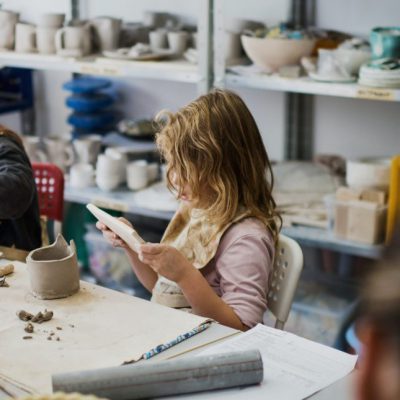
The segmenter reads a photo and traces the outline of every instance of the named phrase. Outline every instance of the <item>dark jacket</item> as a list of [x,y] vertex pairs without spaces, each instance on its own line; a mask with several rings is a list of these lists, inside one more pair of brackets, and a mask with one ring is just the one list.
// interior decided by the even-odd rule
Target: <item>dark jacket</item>
[[39,210],[37,192],[31,164],[23,148],[16,140],[0,132],[0,246],[13,247],[25,250],[31,250],[41,246],[41,231]]

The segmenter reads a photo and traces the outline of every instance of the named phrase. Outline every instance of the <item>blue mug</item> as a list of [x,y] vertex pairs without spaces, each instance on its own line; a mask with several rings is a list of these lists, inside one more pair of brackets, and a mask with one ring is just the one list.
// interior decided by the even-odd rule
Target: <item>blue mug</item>
[[377,27],[371,30],[370,39],[372,55],[372,59],[387,58],[400,58],[400,27]]

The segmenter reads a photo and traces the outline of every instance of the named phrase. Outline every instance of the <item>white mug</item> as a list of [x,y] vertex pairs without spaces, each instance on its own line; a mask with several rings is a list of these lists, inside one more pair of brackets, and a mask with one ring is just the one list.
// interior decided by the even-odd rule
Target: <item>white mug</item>
[[171,51],[175,54],[179,54],[179,55],[183,54],[187,47],[189,36],[188,32],[184,31],[170,31],[172,32],[168,32],[168,45]]
[[4,49],[11,50],[14,48],[15,38],[15,27],[17,23],[19,18],[19,14],[11,11],[4,10],[0,10],[0,49]]
[[114,189],[118,187],[121,182],[121,173],[119,160],[104,154],[100,154],[97,159],[96,170],[96,183],[98,187],[102,190],[109,191]]
[[152,31],[149,33],[150,47],[152,51],[156,51],[160,49],[166,49],[167,47],[167,34],[166,30],[162,29],[157,29],[159,30]]
[[88,187],[93,186],[94,182],[94,170],[92,164],[79,163],[71,166],[70,173],[70,183],[71,187],[80,188],[84,188]]
[[55,41],[55,36],[58,28],[48,27],[38,26],[36,30],[36,34],[37,48],[38,52],[42,54],[53,54],[56,52]]
[[55,138],[45,138],[44,141],[46,147],[46,151],[50,162],[51,162],[57,165],[63,170],[72,165],[74,161],[74,154],[72,146],[69,140],[61,138],[53,137]]
[[73,146],[78,157],[79,163],[85,163],[94,164],[97,158],[101,148],[102,141],[102,137],[99,135],[87,135],[73,141]]
[[83,25],[77,26],[68,26],[60,29],[56,32],[56,36],[55,41],[57,53],[62,56],[66,56],[79,57],[90,54],[91,50],[91,37],[90,26],[87,24]]
[[36,29],[35,25],[23,23],[17,23],[15,33],[15,52],[30,53],[36,51]]
[[94,40],[97,47],[99,51],[106,51],[113,50],[118,48],[121,29],[122,20],[120,19],[108,17],[99,17],[90,21],[90,25],[93,27],[94,33]]
[[126,181],[126,169],[128,161],[127,156],[127,155],[123,153],[116,149],[110,147],[106,149],[105,154],[106,155],[111,158],[115,160],[118,160],[119,166],[120,181],[121,183]]
[[127,186],[132,190],[139,190],[145,188],[147,185],[149,180],[148,177],[148,166],[146,160],[138,160],[128,164],[127,169]]
[[159,175],[159,165],[157,162],[153,162],[147,165],[147,167],[148,179],[149,183],[153,182],[157,180]]
[[59,13],[45,13],[47,14],[42,14],[39,21],[39,26],[49,28],[60,28],[63,26],[65,18],[65,14]]
[[47,162],[48,160],[46,153],[42,150],[41,146],[41,142],[39,138],[38,137],[30,136],[23,136],[22,138],[25,150],[31,162]]

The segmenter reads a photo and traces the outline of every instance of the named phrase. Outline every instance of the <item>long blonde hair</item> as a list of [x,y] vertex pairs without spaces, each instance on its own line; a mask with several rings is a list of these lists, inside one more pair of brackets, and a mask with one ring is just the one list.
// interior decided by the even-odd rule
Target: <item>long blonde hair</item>
[[[221,228],[232,220],[242,208],[247,210],[249,214],[265,223],[276,241],[280,229],[281,219],[276,210],[276,205],[272,196],[273,180],[271,165],[255,120],[242,99],[236,94],[230,91],[218,89],[200,97],[175,113],[162,111],[156,118],[161,125],[161,131],[157,134],[156,141],[160,152],[167,162],[167,180],[169,188],[178,192],[178,198],[182,193],[184,185],[188,184],[193,193],[193,198],[204,202],[204,193],[211,194],[207,198],[207,204],[202,204],[202,208],[207,208],[207,218]],[[171,180],[172,171],[176,174],[176,187]]]

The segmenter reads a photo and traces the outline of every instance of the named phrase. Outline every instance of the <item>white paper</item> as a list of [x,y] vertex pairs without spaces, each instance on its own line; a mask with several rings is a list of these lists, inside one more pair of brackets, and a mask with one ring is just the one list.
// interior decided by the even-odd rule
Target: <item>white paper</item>
[[357,357],[311,341],[286,332],[270,328],[263,325],[257,325],[256,327],[242,334],[217,345],[211,347],[197,355],[208,355],[239,350],[258,349],[262,355],[264,370],[264,379],[261,385],[225,391],[210,392],[190,397],[213,399],[226,398],[233,399],[237,398],[244,399],[260,400],[271,399],[301,400],[328,386],[351,372],[354,368]]

